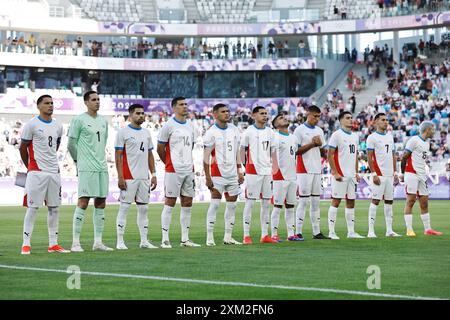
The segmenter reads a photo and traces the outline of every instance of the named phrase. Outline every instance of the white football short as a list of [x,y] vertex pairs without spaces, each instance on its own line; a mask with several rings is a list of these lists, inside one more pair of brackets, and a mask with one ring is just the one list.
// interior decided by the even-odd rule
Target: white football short
[[59,173],[52,173],[40,171],[30,171],[27,175],[25,186],[25,194],[23,206],[29,207],[38,208],[42,206],[45,200],[47,207],[56,207],[60,206],[61,202],[61,181]]
[[237,176],[232,178],[216,177],[212,177],[213,184],[215,189],[221,194],[226,193],[230,196],[236,196],[240,194],[241,190],[240,186],[238,182],[238,178]]
[[194,174],[193,172],[184,173],[180,173],[166,172],[164,182],[165,193],[165,197],[172,198],[176,198],[180,196],[190,197],[194,197],[195,193],[194,188],[195,187]]
[[145,204],[149,203],[150,191],[150,181],[147,179],[127,179],[125,181],[127,186],[126,190],[120,190],[120,202],[129,203],[137,202],[138,203],[145,203]]
[[322,178],[321,174],[315,174],[304,173],[300,174],[297,174],[297,178],[298,192],[299,196],[305,197],[310,196],[320,196],[322,193]]
[[272,199],[272,175],[264,175],[246,174],[245,178],[246,186],[246,198],[256,200],[261,198],[264,199]]
[[337,181],[333,176],[331,181],[332,193],[332,198],[339,199],[347,199],[352,200],[356,199],[356,191],[357,185],[356,178],[354,177],[342,177],[343,181]]
[[427,185],[427,181],[426,183],[427,177],[425,176],[420,176],[416,174],[408,172],[406,172],[404,176],[404,180],[406,189],[406,193],[409,194],[423,196],[427,196],[429,195],[429,191]]
[[276,205],[285,205],[283,204],[295,205],[297,201],[297,183],[293,180],[273,180],[273,203]]
[[377,185],[373,183],[373,176],[371,181],[372,199],[379,200],[385,200],[392,201],[394,197],[394,178],[392,177],[379,176],[380,181],[380,185]]

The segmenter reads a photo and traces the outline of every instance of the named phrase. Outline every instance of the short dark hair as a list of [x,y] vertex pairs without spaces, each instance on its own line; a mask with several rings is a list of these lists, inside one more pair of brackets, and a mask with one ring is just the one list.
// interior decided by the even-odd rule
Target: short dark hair
[[275,124],[277,119],[280,118],[280,117],[285,115],[284,113],[280,113],[276,115],[272,121],[272,124],[273,128],[277,129],[276,125]]
[[346,114],[348,114],[352,116],[352,113],[349,111],[344,111],[340,113],[338,118],[339,122]]
[[314,113],[321,113],[321,112],[320,108],[315,105],[310,105],[312,106],[309,106],[307,110],[309,111],[307,112]]
[[130,105],[128,109],[129,113],[130,114],[134,113],[135,109],[139,109],[140,108],[145,109],[143,105],[139,104],[134,104]]
[[182,96],[178,96],[180,97],[174,97],[176,98],[172,99],[171,103],[172,109],[175,105],[176,107],[177,102],[182,100],[186,100],[186,98]]
[[228,106],[222,103],[219,103],[213,106],[213,112],[217,112],[220,108],[227,107],[228,107]]
[[44,98],[49,98],[53,99],[52,98],[50,95],[46,94],[45,95],[41,95],[37,100],[37,105],[38,105],[42,102]]
[[253,108],[252,113],[253,114],[257,113],[261,110],[265,110],[265,108],[261,106],[255,106],[257,107]]
[[385,116],[387,115],[384,113],[378,113],[375,117],[374,119],[375,121],[379,119],[380,117]]
[[84,96],[83,97],[84,101],[89,101],[90,95],[93,94],[97,94],[97,92],[92,90],[88,91],[84,94]]

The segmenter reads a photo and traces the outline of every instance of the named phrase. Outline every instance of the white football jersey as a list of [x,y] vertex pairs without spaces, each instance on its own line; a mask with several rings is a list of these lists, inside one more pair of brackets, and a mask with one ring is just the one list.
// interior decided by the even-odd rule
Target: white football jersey
[[385,176],[389,177],[393,176],[394,171],[393,162],[393,153],[395,152],[395,148],[393,136],[389,133],[384,133],[375,132],[370,134],[366,142],[367,150],[373,150],[373,162],[375,170],[378,176]]
[[348,177],[354,177],[356,173],[355,167],[356,165],[356,160],[358,149],[358,137],[356,133],[346,131],[341,128],[333,133],[328,143],[328,148],[334,148],[335,150],[334,158],[337,171],[341,176]]
[[240,133],[237,127],[230,123],[229,122],[224,130],[215,124],[213,125],[207,130],[203,139],[204,147],[211,149],[211,153],[210,170],[211,176],[214,176],[228,178],[233,178],[237,177],[237,163],[236,159],[238,150],[240,143]]
[[265,175],[272,175],[272,168],[271,149],[273,145],[274,132],[268,127],[260,129],[253,125],[247,128],[243,135],[241,142],[241,146],[247,148],[247,152],[246,173],[250,174]]
[[55,173],[59,172],[57,157],[57,141],[61,138],[63,131],[63,126],[53,119],[49,121],[46,121],[39,116],[36,116],[29,121],[24,127],[20,138],[23,140],[31,141],[28,147],[29,160],[28,165],[28,171],[41,171]]
[[286,134],[278,131],[275,135],[274,140],[273,146],[276,156],[275,160],[273,164],[273,180],[287,180],[296,181],[296,153],[298,149],[298,140],[294,135],[290,134]]
[[190,121],[180,122],[173,117],[172,117],[164,125],[160,131],[158,137],[158,143],[165,144],[166,147],[165,172],[176,172],[182,173],[193,172],[193,157],[192,155],[193,145],[196,139],[194,127]]
[[148,153],[153,149],[153,145],[150,133],[146,128],[133,128],[131,124],[117,131],[115,142],[115,150],[123,150],[123,173],[125,179],[149,179]]
[[408,160],[405,170],[405,172],[415,173],[420,176],[426,176],[426,160],[430,154],[430,145],[429,141],[423,140],[421,136],[417,135],[410,138],[406,144],[405,150],[411,152],[411,156]]
[[297,137],[298,143],[300,147],[308,144],[312,142],[312,137],[319,135],[321,139],[322,143],[321,147],[315,147],[302,154],[297,155],[297,173],[309,173],[320,174],[322,169],[322,160],[321,156],[320,149],[325,146],[325,139],[323,131],[319,126],[310,127],[306,122],[299,126],[295,129],[294,134]]

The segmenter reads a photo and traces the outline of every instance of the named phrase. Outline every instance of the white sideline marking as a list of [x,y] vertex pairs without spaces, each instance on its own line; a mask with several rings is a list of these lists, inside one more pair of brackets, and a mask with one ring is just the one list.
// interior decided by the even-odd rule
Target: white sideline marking
[[[111,273],[97,272],[81,271],[81,275],[104,276],[121,278],[144,279],[149,280],[164,281],[183,282],[187,283],[204,284],[229,286],[250,287],[269,289],[280,289],[300,291],[310,291],[331,293],[350,294],[355,295],[388,298],[408,299],[417,300],[449,300],[447,299],[432,297],[412,296],[392,294],[387,294],[371,292],[346,290],[326,288],[302,287],[279,285],[267,285],[251,283],[237,282],[231,282],[207,280],[165,277],[140,275]],[[0,264],[0,268],[9,269],[35,271],[46,272],[67,273],[67,270],[52,269],[6,265]]]

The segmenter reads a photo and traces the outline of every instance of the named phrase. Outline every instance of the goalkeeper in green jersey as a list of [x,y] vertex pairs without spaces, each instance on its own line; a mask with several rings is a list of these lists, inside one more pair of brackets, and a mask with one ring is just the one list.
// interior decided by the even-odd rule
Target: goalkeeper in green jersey
[[102,241],[102,236],[105,220],[104,210],[108,193],[109,181],[107,165],[105,154],[105,149],[108,137],[108,124],[106,119],[97,113],[100,106],[100,101],[97,92],[93,91],[89,91],[84,94],[84,102],[87,107],[87,112],[75,117],[71,122],[68,135],[69,139],[68,148],[69,152],[76,163],[78,175],[78,202],[74,213],[73,222],[73,241],[71,249],[72,252],[83,252],[80,242],[80,236],[85,214],[90,198],[94,198],[94,211],[93,215],[94,233],[94,241],[93,250],[106,251],[114,250],[104,245]]

